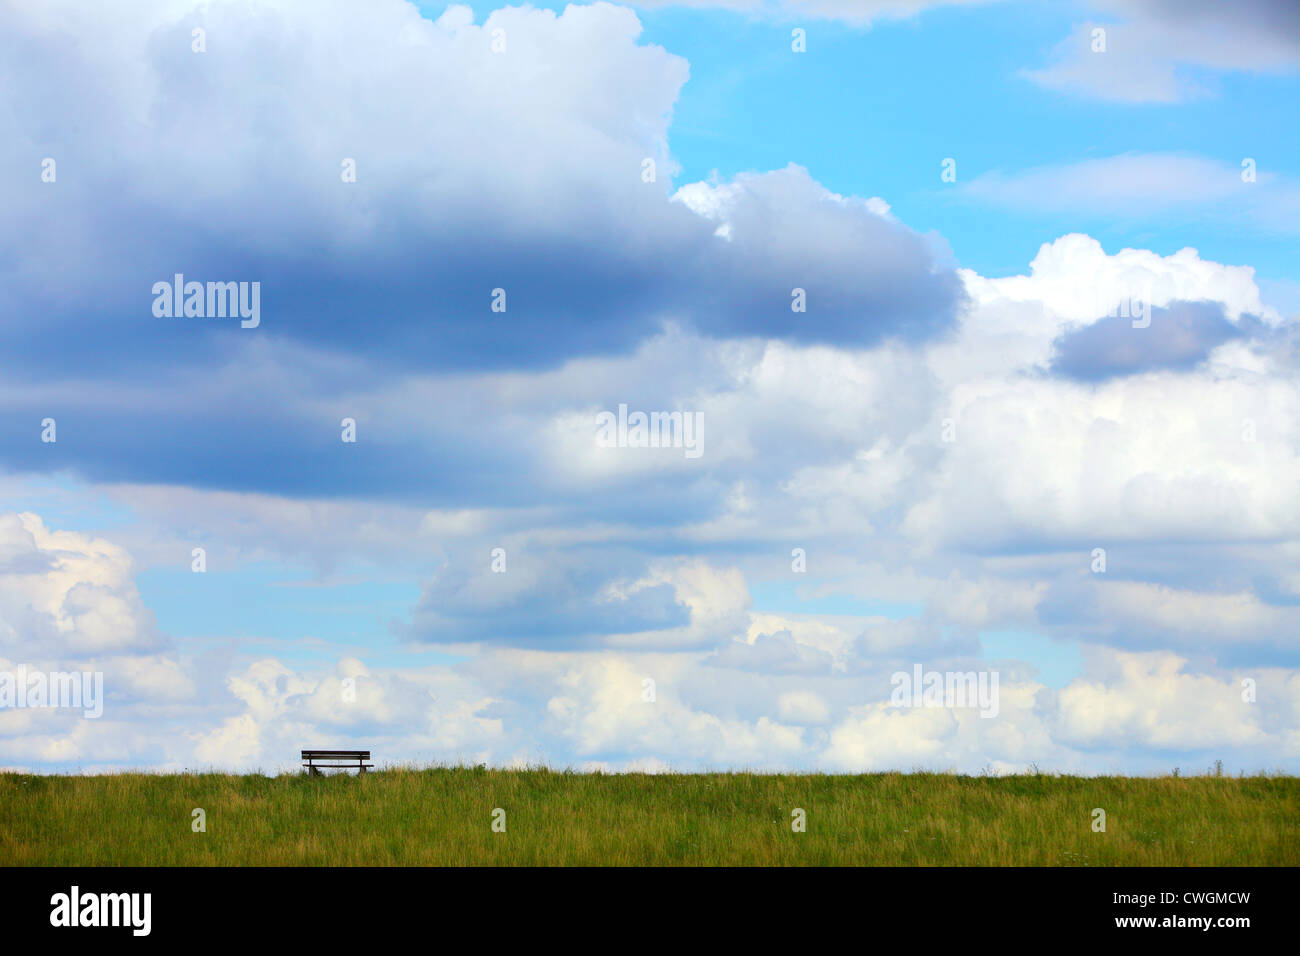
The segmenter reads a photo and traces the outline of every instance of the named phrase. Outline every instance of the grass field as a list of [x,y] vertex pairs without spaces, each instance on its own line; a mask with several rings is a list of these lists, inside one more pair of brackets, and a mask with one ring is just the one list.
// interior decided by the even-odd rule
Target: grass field
[[[358,777],[175,775],[40,776],[0,773],[0,865],[994,865],[1077,866],[1300,865],[1300,779],[1280,776],[1233,777],[1087,778],[1036,775],[973,777],[942,774],[806,775],[596,775],[537,770],[503,771],[472,768],[387,770]],[[1106,832],[1093,831],[1093,808],[1106,810]],[[793,809],[806,813],[806,832],[792,832]],[[194,808],[206,813],[206,833],[191,829]],[[495,808],[505,809],[505,833],[491,828]]]

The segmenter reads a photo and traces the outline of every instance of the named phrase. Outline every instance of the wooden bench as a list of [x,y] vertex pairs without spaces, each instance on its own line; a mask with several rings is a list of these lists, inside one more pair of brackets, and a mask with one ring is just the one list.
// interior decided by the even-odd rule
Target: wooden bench
[[305,767],[313,777],[319,775],[322,769],[337,769],[346,770],[355,768],[364,774],[367,768],[373,768],[373,764],[366,763],[371,757],[370,751],[307,750],[303,750],[300,755]]

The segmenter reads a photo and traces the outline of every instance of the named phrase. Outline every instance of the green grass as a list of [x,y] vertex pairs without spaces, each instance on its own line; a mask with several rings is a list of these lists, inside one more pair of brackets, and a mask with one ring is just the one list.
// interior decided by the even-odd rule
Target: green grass
[[[1300,865],[1300,781],[1292,777],[1068,777],[1045,775],[974,777],[940,774],[805,775],[710,774],[672,775],[599,775],[537,770],[505,771],[463,767],[320,777],[203,774],[72,776],[0,775],[0,865],[990,865],[1079,866]],[[806,810],[806,833],[791,832],[791,809]],[[191,832],[191,810],[205,809],[207,832]],[[1092,810],[1106,810],[1106,833],[1092,832]],[[506,833],[492,832],[492,812],[506,810]]]

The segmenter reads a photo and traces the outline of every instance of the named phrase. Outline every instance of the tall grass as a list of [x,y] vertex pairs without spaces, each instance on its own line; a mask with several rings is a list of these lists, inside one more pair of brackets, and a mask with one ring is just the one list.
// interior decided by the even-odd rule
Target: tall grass
[[[974,777],[940,774],[802,775],[710,774],[582,774],[542,769],[511,771],[458,767],[322,777],[201,774],[70,776],[0,775],[0,865],[1066,865],[1073,866],[1300,865],[1300,782],[1291,777],[1084,778],[1041,775]],[[205,810],[207,832],[192,832],[192,809]],[[806,811],[806,832],[792,832],[792,809]],[[493,809],[505,809],[506,833],[492,832]],[[1106,811],[1106,833],[1093,832],[1093,808]]]

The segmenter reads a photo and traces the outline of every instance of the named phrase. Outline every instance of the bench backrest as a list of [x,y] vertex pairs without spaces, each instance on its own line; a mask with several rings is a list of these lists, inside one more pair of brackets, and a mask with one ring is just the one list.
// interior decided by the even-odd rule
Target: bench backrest
[[346,751],[324,750],[302,750],[300,759],[307,760],[369,760],[371,755],[369,751]]

